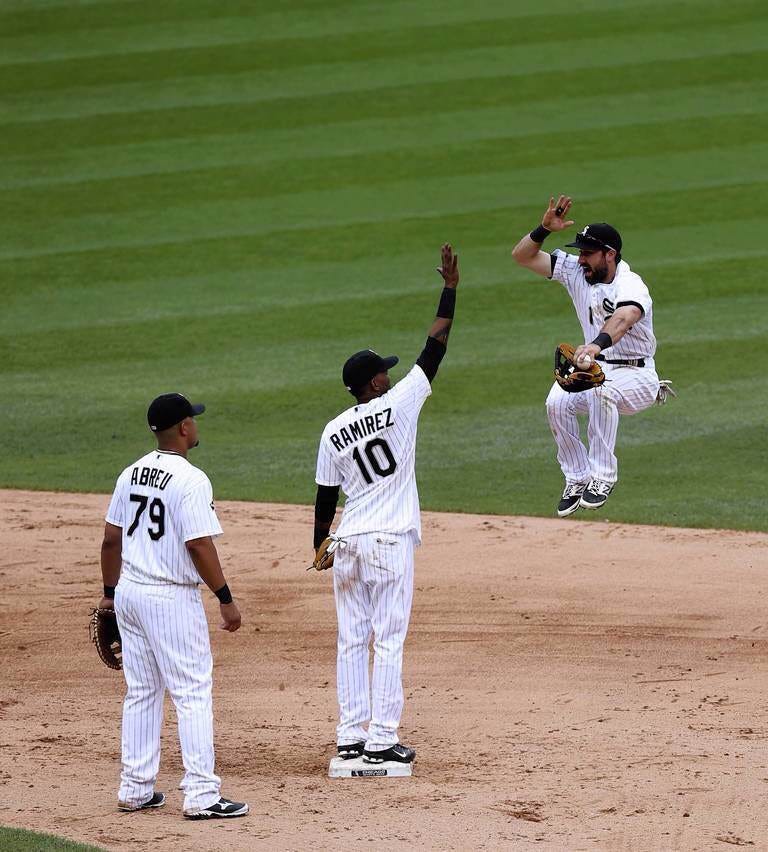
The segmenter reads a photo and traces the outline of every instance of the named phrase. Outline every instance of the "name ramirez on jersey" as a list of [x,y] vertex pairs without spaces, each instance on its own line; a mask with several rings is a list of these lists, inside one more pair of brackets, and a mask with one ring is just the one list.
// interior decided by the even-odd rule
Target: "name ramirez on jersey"
[[106,522],[122,528],[122,575],[136,582],[148,584],[167,584],[196,585],[202,582],[186,547],[186,542],[208,536],[215,537],[223,533],[214,509],[212,487],[207,475],[180,455],[170,451],[154,450],[124,470],[119,476],[106,516]]
[[[382,411],[367,415],[340,427],[338,433],[329,434],[330,441],[339,452],[343,452],[344,448],[353,444],[364,437],[394,425],[392,418],[392,408],[388,407]],[[362,406],[358,405],[349,410],[356,412]],[[340,417],[344,417],[350,412],[346,412]]]
[[415,473],[415,451],[418,417],[424,402],[431,393],[431,385],[421,367],[415,364],[407,375],[382,396],[351,407],[328,423],[321,437],[317,463],[316,484],[326,486],[341,486],[346,496],[342,518],[336,533],[341,537],[373,532],[406,533],[413,530],[419,542],[421,537],[420,512]]

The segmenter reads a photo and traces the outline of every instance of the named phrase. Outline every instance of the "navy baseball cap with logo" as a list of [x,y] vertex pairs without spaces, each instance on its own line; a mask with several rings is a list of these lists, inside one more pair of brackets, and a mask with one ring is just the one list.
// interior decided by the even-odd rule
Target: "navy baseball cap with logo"
[[372,350],[368,349],[357,352],[346,361],[343,368],[342,377],[344,385],[350,390],[362,388],[378,374],[387,371],[398,363],[399,358],[395,356],[382,357]]
[[147,418],[150,429],[154,432],[163,431],[179,423],[188,417],[192,417],[201,414],[205,411],[205,404],[192,404],[186,397],[179,393],[168,393],[156,397],[150,404],[147,414]]
[[602,222],[589,224],[577,234],[574,242],[566,244],[566,247],[573,247],[588,250],[603,250],[612,249],[620,254],[622,246],[622,240],[618,231],[607,223]]

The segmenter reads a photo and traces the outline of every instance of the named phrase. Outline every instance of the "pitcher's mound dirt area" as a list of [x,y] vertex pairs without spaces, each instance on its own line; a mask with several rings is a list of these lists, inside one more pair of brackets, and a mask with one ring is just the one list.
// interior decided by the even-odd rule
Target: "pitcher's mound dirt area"
[[312,522],[311,508],[228,502],[217,504],[225,535],[218,544],[231,586],[243,610],[244,627],[233,635],[216,630],[216,600],[205,594],[214,645],[215,738],[224,794],[251,802],[251,816],[226,823],[188,823],[181,818],[181,767],[172,706],[167,703],[159,788],[169,795],[165,810],[135,814],[116,812],[123,676],[102,666],[88,640],[88,612],[101,596],[98,556],[107,496],[0,491],[2,542],[0,616],[0,824],[44,830],[114,849],[278,850],[371,848],[708,850],[738,846],[766,847],[768,837],[768,535],[750,533],[659,528],[513,517],[425,514],[423,547],[417,551],[415,601],[405,663],[406,708],[400,735],[419,752],[413,778],[329,780],[325,774],[335,746],[335,621],[330,574],[306,573]]

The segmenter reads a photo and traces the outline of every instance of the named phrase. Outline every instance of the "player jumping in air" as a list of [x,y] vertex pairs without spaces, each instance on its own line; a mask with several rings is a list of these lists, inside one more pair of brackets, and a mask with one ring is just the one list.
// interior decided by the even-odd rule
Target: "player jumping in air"
[[[563,284],[572,300],[584,334],[584,343],[575,350],[575,361],[588,356],[599,361],[607,379],[601,387],[569,394],[555,382],[546,400],[548,418],[557,447],[557,455],[565,480],[565,487],[556,512],[563,518],[580,508],[597,509],[604,505],[619,478],[615,448],[620,414],[634,414],[666,399],[671,390],[667,381],[659,382],[654,363],[656,341],[653,330],[652,302],[647,286],[622,258],[622,240],[617,230],[607,223],[594,223],[583,228],[567,246],[579,249],[578,257],[558,249],[550,254],[542,250],[542,244],[552,231],[563,231],[575,223],[567,218],[572,202],[571,197],[561,195],[556,203],[552,197],[539,226],[521,239],[511,253],[517,263],[544,277],[556,280]],[[582,442],[576,414],[588,414],[588,450]]]

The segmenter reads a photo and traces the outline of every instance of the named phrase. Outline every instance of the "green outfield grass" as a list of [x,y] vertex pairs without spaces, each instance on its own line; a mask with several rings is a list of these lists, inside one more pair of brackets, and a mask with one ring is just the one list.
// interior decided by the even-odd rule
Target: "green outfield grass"
[[102,847],[81,844],[51,835],[19,829],[0,826],[0,848],[6,852],[98,852]]
[[448,239],[461,255],[462,282],[451,346],[420,424],[418,471],[424,508],[552,515],[562,482],[544,409],[555,343],[580,337],[573,309],[563,288],[517,269],[508,252],[538,221],[550,193],[569,192],[578,223],[608,219],[624,233],[625,257],[649,284],[654,299],[659,373],[674,380],[680,399],[621,422],[619,438],[620,484],[600,517],[623,521],[768,530],[765,508],[765,346],[768,293],[764,283],[768,138],[768,6],[761,0],[629,2],[550,0],[545,9],[507,0],[372,3],[299,0],[282,6],[190,0],[116,2],[7,0],[0,7],[0,291],[1,486],[109,492],[119,470],[152,444],[143,417],[155,394],[176,388],[208,404],[194,461],[210,473],[218,497],[311,503],[317,438],[325,422],[350,401],[339,379],[345,357],[364,346],[401,355],[400,378],[421,349],[440,292],[439,245]]

